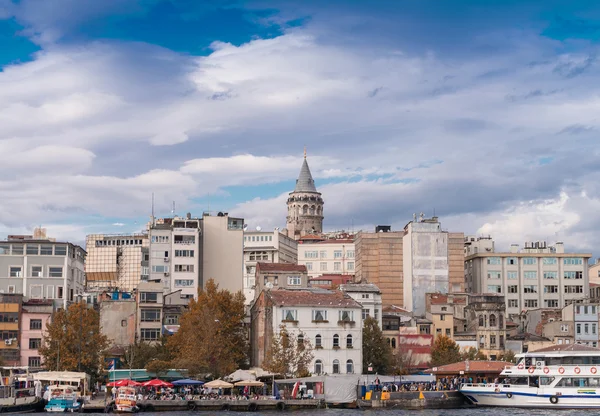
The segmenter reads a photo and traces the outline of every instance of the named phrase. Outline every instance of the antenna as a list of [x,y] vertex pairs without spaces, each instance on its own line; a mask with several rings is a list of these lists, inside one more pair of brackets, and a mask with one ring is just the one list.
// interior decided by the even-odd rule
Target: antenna
[[175,201],[173,201],[172,204],[172,211],[171,211],[173,218],[175,215]]
[[305,144],[304,149],[304,159],[306,159],[307,155],[307,149]]

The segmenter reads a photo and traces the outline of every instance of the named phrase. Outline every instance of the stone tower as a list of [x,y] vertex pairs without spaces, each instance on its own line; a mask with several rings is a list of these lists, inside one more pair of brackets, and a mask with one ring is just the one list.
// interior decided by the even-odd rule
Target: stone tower
[[322,233],[323,215],[323,207],[324,203],[320,193],[317,190],[306,159],[306,151],[305,149],[303,163],[301,169],[294,191],[290,193],[287,202],[288,211],[287,220],[287,227],[288,236],[297,240],[301,237],[310,234],[318,234]]

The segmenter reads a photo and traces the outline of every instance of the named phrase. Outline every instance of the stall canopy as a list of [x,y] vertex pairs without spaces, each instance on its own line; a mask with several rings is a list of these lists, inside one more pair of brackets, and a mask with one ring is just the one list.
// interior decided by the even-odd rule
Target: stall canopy
[[189,379],[184,379],[180,380],[177,380],[171,383],[175,386],[182,386],[197,385],[201,385],[206,384],[202,381]]
[[173,387],[173,384],[170,383],[159,379],[154,379],[141,384],[145,387]]
[[120,380],[115,382],[111,382],[107,384],[107,387],[123,387],[128,386],[133,387],[140,386],[143,384],[136,381],[128,379],[123,379],[125,380]]
[[255,380],[256,378],[255,373],[254,375],[251,371],[243,370],[237,370],[225,378],[232,382],[234,382],[242,380]]
[[245,380],[234,383],[234,386],[239,387],[247,387],[245,386],[254,387],[263,387],[264,383],[259,381],[251,380]]
[[234,385],[230,383],[217,379],[219,380],[214,380],[210,382],[204,384],[204,386],[208,388],[223,389],[230,388],[234,387]]

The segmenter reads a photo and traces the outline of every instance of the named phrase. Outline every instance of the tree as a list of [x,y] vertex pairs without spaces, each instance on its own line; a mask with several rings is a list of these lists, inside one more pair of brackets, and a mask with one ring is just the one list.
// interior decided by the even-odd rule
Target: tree
[[399,344],[395,354],[392,355],[391,366],[392,373],[395,375],[405,375],[409,374],[418,363],[417,359],[412,352],[407,346],[406,344]]
[[379,374],[386,374],[391,367],[392,357],[391,348],[387,343],[379,326],[377,320],[371,317],[367,317],[364,321],[362,338],[363,358],[363,373],[369,373],[368,368],[371,363],[374,371]]
[[85,303],[74,303],[69,306],[68,310],[60,309],[53,314],[52,321],[46,325],[46,334],[41,345],[38,350],[44,362],[44,366],[47,370],[72,371],[86,372],[94,377],[98,376],[103,364],[104,354],[109,345],[109,339],[101,333],[99,315],[93,308],[88,308]]
[[314,357],[312,350],[312,345],[303,332],[299,331],[298,335],[288,332],[286,325],[280,325],[279,333],[273,338],[263,366],[266,370],[276,374],[281,374],[287,377],[301,377],[309,373],[308,368],[310,363]]
[[227,290],[219,290],[214,280],[210,279],[206,284],[206,288],[200,291],[197,300],[191,300],[188,309],[181,317],[179,330],[169,338],[167,345],[174,357],[172,365],[177,368],[187,368],[191,375],[210,373],[214,378],[229,374],[239,368],[245,368],[248,364],[248,354],[249,346],[243,321],[245,317],[244,296],[241,291],[234,294]]
[[476,350],[478,349],[471,347],[470,346],[468,350],[461,353],[461,359],[462,361],[469,360],[473,361],[474,360],[487,360],[487,356],[480,350]]
[[498,360],[503,361],[514,363],[516,362],[516,358],[515,353],[511,350],[506,350],[504,354],[500,356],[502,357]]
[[144,368],[153,360],[157,360],[169,362],[173,359],[171,352],[167,345],[167,337],[162,337],[159,343],[140,342],[138,341],[134,344],[127,347],[122,363],[123,368],[139,369]]
[[154,359],[146,364],[145,368],[147,372],[156,374],[157,377],[160,378],[167,374],[168,371],[171,367],[171,362],[157,359]]
[[447,336],[441,335],[435,339],[431,352],[431,366],[440,366],[461,361],[460,349],[456,342]]

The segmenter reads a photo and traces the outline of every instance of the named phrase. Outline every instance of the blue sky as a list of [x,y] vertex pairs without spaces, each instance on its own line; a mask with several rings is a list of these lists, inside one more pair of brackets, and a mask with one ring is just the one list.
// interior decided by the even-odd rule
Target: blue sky
[[600,198],[598,151],[600,5],[592,1],[465,1],[443,2],[428,0],[323,1],[65,0],[0,0],[0,198],[0,234],[24,232],[41,223],[56,237],[80,242],[90,232],[118,233],[140,230],[148,219],[152,192],[158,214],[169,215],[174,200],[177,212],[225,211],[245,218],[250,226],[284,227],[285,201],[301,166],[303,147],[307,146],[310,167],[325,201],[325,229],[370,229],[381,223],[401,229],[416,211],[441,216],[443,228],[473,234],[491,234],[501,247],[530,240],[564,241],[569,248],[597,253]]

